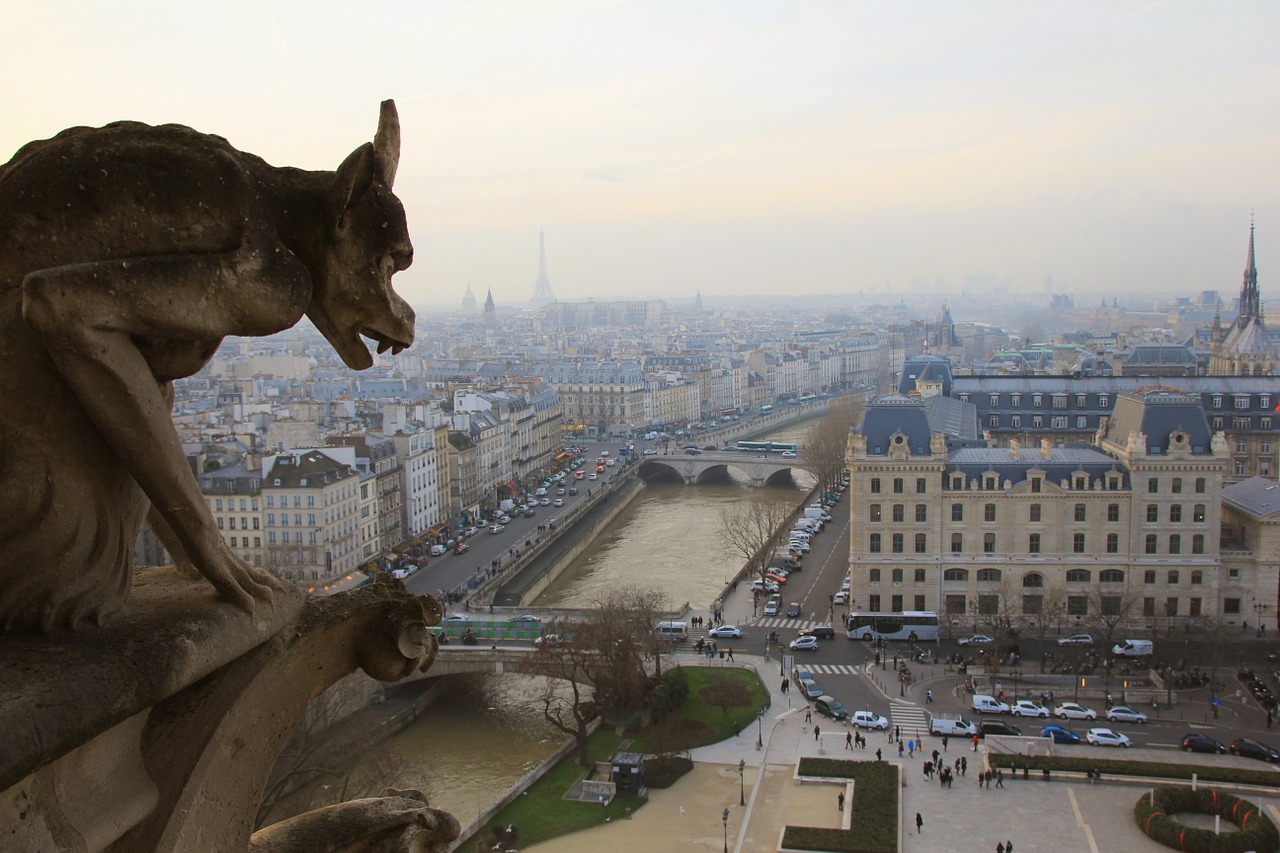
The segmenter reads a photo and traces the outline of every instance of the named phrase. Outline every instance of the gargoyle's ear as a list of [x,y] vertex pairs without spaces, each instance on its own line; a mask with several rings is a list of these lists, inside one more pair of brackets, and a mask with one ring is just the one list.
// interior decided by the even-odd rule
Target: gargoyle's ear
[[365,143],[353,151],[344,161],[336,172],[334,183],[330,191],[330,213],[338,228],[344,228],[346,212],[369,190],[374,174],[374,145]]
[[381,103],[380,117],[374,143],[376,173],[382,184],[389,189],[392,188],[398,166],[400,150],[400,130],[397,111],[393,100],[386,100]]

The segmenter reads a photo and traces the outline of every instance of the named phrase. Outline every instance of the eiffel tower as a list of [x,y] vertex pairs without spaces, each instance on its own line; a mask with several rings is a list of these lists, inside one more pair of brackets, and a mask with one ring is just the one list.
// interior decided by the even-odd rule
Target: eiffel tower
[[546,267],[545,244],[545,233],[540,229],[539,236],[539,271],[535,286],[535,291],[529,303],[536,307],[555,301],[555,299],[547,273]]

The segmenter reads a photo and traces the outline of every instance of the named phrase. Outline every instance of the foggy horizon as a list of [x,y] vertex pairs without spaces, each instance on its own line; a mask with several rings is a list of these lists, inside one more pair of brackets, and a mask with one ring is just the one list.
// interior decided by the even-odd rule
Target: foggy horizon
[[1067,293],[1221,294],[1229,301],[1238,290],[1253,216],[1262,292],[1275,289],[1269,258],[1280,257],[1280,101],[1280,64],[1271,39],[1280,32],[1280,6],[1271,3],[1089,2],[1057,7],[991,2],[899,6],[574,2],[347,6],[230,2],[215,15],[153,0],[98,7],[57,0],[10,10],[11,47],[0,60],[8,79],[20,81],[0,108],[0,158],[69,127],[121,120],[187,124],[279,165],[329,170],[374,133],[379,100],[396,98],[404,141],[395,190],[404,202],[416,251],[414,266],[396,277],[397,288],[411,304],[458,306],[469,283],[479,303],[490,288],[502,306],[532,298],[538,271],[538,231],[545,230],[548,277],[557,300],[808,295],[908,298],[939,278],[958,293],[971,275],[1007,282],[1016,294]]

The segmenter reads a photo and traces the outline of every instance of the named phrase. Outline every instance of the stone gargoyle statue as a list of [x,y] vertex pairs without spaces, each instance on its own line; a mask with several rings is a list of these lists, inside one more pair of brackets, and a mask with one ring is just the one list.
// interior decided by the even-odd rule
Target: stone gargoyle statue
[[270,599],[280,582],[238,560],[215,527],[171,422],[172,381],[195,373],[212,357],[224,336],[266,336],[291,327],[306,314],[352,369],[366,369],[374,361],[362,336],[395,353],[413,343],[415,313],[392,289],[391,277],[413,261],[403,206],[392,191],[401,146],[395,103],[385,101],[374,141],[360,146],[333,172],[274,167],[216,137],[175,125],[151,126],[130,122],[75,128],[23,147],[0,170],[0,381],[7,397],[0,411],[0,627],[11,631],[48,630],[97,621],[123,606],[131,588],[133,542],[146,518],[179,566],[199,572],[227,600],[247,610]]

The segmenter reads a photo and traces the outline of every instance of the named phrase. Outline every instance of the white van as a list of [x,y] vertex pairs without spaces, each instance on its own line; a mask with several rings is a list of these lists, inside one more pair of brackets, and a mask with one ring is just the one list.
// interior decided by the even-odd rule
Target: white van
[[1112,653],[1117,656],[1134,657],[1141,657],[1153,655],[1153,644],[1151,640],[1135,639],[1127,639],[1115,645],[1112,650]]
[[800,530],[808,532],[818,532],[822,524],[816,519],[801,518],[797,520],[793,525],[793,530]]
[[436,544],[431,546],[430,551],[430,556],[440,556],[446,553],[447,548],[442,544]]
[[972,698],[972,707],[975,713],[982,713],[1001,714],[1008,713],[1010,709],[1008,704],[998,701],[994,696],[983,694],[975,694]]
[[660,637],[673,640],[684,640],[688,638],[688,630],[687,622],[681,621],[668,620],[658,622],[655,630]]
[[948,715],[946,716],[936,716],[931,719],[930,728],[931,734],[938,736],[957,736],[970,737],[978,733],[977,726],[959,715]]
[[804,518],[815,519],[823,522],[827,522],[831,520],[831,515],[827,512],[819,507],[806,507],[804,511]]

